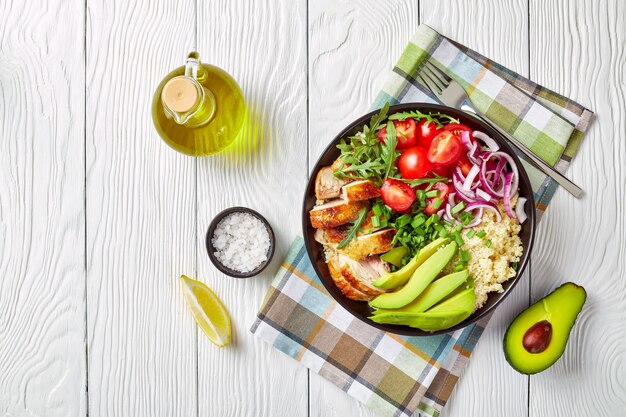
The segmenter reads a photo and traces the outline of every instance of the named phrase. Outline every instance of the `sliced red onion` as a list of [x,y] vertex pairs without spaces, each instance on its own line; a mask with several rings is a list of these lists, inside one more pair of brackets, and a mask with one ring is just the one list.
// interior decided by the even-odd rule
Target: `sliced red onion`
[[472,141],[471,140],[470,135],[468,131],[462,131],[461,134],[460,138],[461,142],[467,150],[472,150],[474,145]]
[[499,178],[506,163],[507,163],[507,159],[501,157],[496,166],[495,173],[495,177],[498,178]]
[[451,223],[455,222],[457,220],[452,216],[451,212],[451,208],[450,204],[446,204],[444,216],[444,220],[445,220]]
[[455,199],[454,198],[456,194],[457,193],[450,193],[448,197],[448,204],[453,207],[456,205]]
[[474,181],[480,170],[480,169],[477,165],[473,165],[466,178],[464,182],[462,187],[463,191],[467,192],[471,191],[471,188]]
[[479,189],[476,190],[476,196],[487,202],[490,202],[492,198],[492,196],[486,192],[479,188]]
[[511,171],[513,174],[512,184],[511,188],[513,193],[517,192],[518,187],[519,175],[518,169],[515,163],[515,162],[511,156],[503,152],[494,152],[492,155],[502,158],[506,159],[509,164],[511,167]]
[[497,221],[501,221],[501,215],[495,204],[494,204],[490,202],[473,202],[475,203],[471,203],[466,207],[466,211],[470,211],[479,208],[485,209],[493,211],[496,215]]
[[486,134],[482,132],[478,131],[473,131],[472,136],[484,142],[491,151],[494,152],[498,151],[500,149],[497,143],[490,137]]
[[480,181],[484,188],[486,192],[490,194],[492,197],[503,198],[503,193],[498,191],[494,187],[494,182],[496,181],[491,181],[487,176],[486,169],[487,161],[483,161],[482,167],[481,167],[479,175]]
[[508,173],[505,175],[504,188],[504,196],[503,198],[505,210],[508,216],[514,219],[516,218],[515,214],[512,210],[511,205],[512,187],[513,173]]
[[524,206],[527,201],[527,199],[523,197],[519,197],[517,201],[515,212],[517,217],[520,224],[524,223],[526,221],[527,217]]
[[437,215],[440,219],[444,216],[445,210],[446,209],[441,209],[436,213]]
[[474,214],[474,218],[466,225],[464,225],[464,228],[469,228],[474,227],[478,225],[482,222],[483,210],[482,208],[478,208],[477,212],[478,213]]

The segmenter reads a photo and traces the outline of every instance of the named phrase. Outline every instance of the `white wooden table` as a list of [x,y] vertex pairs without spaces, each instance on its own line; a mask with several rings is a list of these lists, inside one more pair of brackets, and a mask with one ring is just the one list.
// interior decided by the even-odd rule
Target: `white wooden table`
[[[0,416],[114,416],[118,417],[261,416],[373,416],[371,412],[330,384],[252,336],[248,331],[273,275],[291,240],[300,232],[300,203],[309,169],[329,140],[349,122],[366,111],[418,23],[423,22],[540,83],[593,108],[598,115],[567,175],[588,192],[580,202],[559,189],[539,228],[530,270],[491,321],[446,409],[446,416],[626,416],[626,71],[626,4],[623,0],[345,1],[319,0],[0,0]],[[253,121],[243,140],[220,156],[196,159],[175,153],[159,139],[152,125],[150,105],[155,86],[166,73],[182,63],[189,50],[198,50],[203,60],[228,70],[243,87]],[[505,363],[501,345],[506,326],[520,310],[567,279],[584,285],[589,297],[562,359],[550,369],[531,378],[517,373]],[[229,279],[211,267],[203,242],[208,223],[218,211],[240,204],[261,211],[273,225],[278,243],[273,264],[263,275],[251,280]],[[234,319],[234,346],[218,350],[197,330],[180,293],[178,278],[183,273],[201,278],[221,296]]]

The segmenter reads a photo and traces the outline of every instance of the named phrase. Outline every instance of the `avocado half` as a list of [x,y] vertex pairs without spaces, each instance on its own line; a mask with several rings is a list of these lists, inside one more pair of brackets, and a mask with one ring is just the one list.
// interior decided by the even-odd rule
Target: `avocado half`
[[519,372],[525,374],[533,374],[543,371],[552,365],[560,358],[564,351],[573,325],[586,300],[586,292],[584,288],[573,283],[567,282],[542,299],[538,301],[519,314],[510,325],[505,334],[503,344],[505,356],[510,365]]

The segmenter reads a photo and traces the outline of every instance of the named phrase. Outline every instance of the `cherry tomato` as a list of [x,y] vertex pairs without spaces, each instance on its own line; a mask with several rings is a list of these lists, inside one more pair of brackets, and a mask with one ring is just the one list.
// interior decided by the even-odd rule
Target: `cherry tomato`
[[[463,124],[449,123],[443,127],[443,130],[449,131],[453,133],[455,136],[460,137],[462,131],[467,131],[471,133],[472,129],[467,126]],[[470,138],[474,141],[475,141],[475,137],[474,139],[470,134]]]
[[439,208],[443,207],[447,197],[450,192],[450,186],[443,182],[438,182],[433,185],[433,189],[439,190],[439,196],[431,198],[426,201],[428,201],[427,205],[424,209],[424,212],[430,215],[435,213],[439,210],[434,207],[434,203],[435,199],[439,199],[443,202]]
[[466,155],[462,153],[457,162],[457,166],[459,166],[464,176],[467,176],[473,166]]
[[[396,136],[398,141],[396,149],[401,150],[415,146],[416,142],[416,121],[412,118],[408,118],[403,121],[393,121],[396,132]],[[387,137],[387,128],[385,127],[378,131],[378,137],[380,141],[384,143]]]
[[425,119],[421,119],[417,124],[417,145],[427,149],[429,148],[432,141],[437,134],[440,133],[441,129],[438,129],[436,124],[432,121],[430,122]]
[[408,179],[417,179],[422,178],[429,174],[432,171],[433,167],[427,156],[428,151],[424,148],[418,147],[413,147],[403,151],[398,160],[398,167],[403,178]]
[[381,198],[389,207],[396,211],[403,211],[409,209],[416,198],[415,193],[408,184],[396,179],[388,178],[383,183],[381,187]]
[[447,166],[439,165],[434,165],[432,172],[442,177],[450,178],[452,176],[453,170],[453,165],[445,165]]
[[462,145],[458,137],[448,131],[441,131],[433,140],[427,154],[428,160],[433,163],[439,165],[449,165],[455,163],[460,157],[462,149]]

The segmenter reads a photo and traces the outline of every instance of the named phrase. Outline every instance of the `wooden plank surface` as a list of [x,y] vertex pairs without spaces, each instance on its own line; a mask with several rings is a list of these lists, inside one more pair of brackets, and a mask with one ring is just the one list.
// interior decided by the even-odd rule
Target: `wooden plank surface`
[[565,281],[571,281],[583,285],[587,291],[587,302],[573,330],[563,357],[551,368],[531,378],[530,391],[530,416],[584,415],[605,416],[626,416],[626,300],[626,209],[623,196],[626,185],[626,57],[626,5],[623,1],[605,0],[590,2],[560,2],[530,0],[531,77],[538,82],[588,106],[596,112],[597,116],[567,174],[587,192],[583,200],[576,200],[561,190],[557,192],[539,230],[533,266],[532,299],[538,299]]
[[[223,300],[231,315],[233,323],[233,345],[224,349],[217,349],[201,333],[198,338],[198,390],[199,416],[268,416],[307,416],[307,370],[288,357],[252,335],[249,331],[271,281],[295,236],[301,233],[301,201],[306,183],[307,123],[306,66],[306,2],[302,0],[268,0],[251,2],[244,0],[222,0],[211,2],[198,2],[198,48],[204,61],[223,68],[237,80],[243,91],[248,106],[249,122],[242,137],[222,154],[198,160],[197,221],[197,263],[198,277],[212,287]],[[272,264],[259,276],[249,279],[237,279],[226,276],[215,269],[208,258],[204,240],[209,223],[218,212],[231,206],[245,206],[256,210],[266,217],[275,231],[277,247]]]
[[83,42],[84,24],[80,1],[0,1],[0,416],[84,416],[86,411],[85,388],[86,369],[84,339],[85,287],[84,212],[84,89]]
[[[269,284],[293,237],[300,232],[300,202],[310,167],[338,130],[366,111],[420,20],[516,71],[559,92],[589,106],[599,115],[567,174],[589,193],[581,202],[559,190],[539,228],[531,271],[522,281],[493,317],[445,411],[445,416],[548,416],[567,415],[622,416],[626,407],[626,332],[625,328],[626,212],[621,196],[626,188],[626,72],[625,34],[626,6],[621,0],[544,0],[420,1],[230,1],[194,2],[105,0],[29,2],[0,1],[0,415],[5,416],[272,416],[374,416],[370,411],[327,382],[252,336],[248,331]],[[242,86],[251,114],[245,136],[222,155],[198,160],[178,154],[161,142],[153,129],[149,105],[155,87],[167,72],[183,63],[187,51],[197,48],[203,60],[228,70]],[[520,310],[568,279],[587,287],[588,300],[562,359],[550,370],[529,378],[516,373],[505,363],[500,343],[507,325]],[[214,214],[236,204],[258,209],[273,224],[278,244],[274,262],[263,275],[249,281],[223,277],[208,263],[203,235]],[[217,350],[198,332],[181,296],[178,279],[181,273],[197,276],[221,295],[234,320],[233,347]]]
[[101,0],[88,0],[86,89],[87,193],[86,204],[87,226],[87,308],[89,376],[89,416],[192,416],[196,414],[196,364],[195,323],[186,309],[180,288],[179,277],[181,273],[193,274],[195,257],[195,159],[176,153],[160,140],[152,124],[150,105],[156,86],[167,73],[184,62],[186,51],[193,48],[195,12],[193,3],[147,0],[134,2]]

